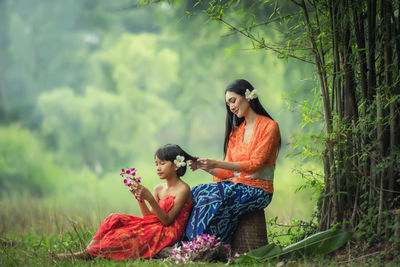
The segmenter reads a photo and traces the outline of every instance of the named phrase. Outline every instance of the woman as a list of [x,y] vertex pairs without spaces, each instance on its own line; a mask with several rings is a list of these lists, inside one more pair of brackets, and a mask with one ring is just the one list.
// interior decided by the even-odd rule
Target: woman
[[193,240],[195,236],[203,234],[211,234],[217,236],[223,244],[229,244],[232,235],[236,228],[239,216],[244,213],[266,208],[272,199],[274,170],[281,139],[278,125],[271,117],[262,106],[252,85],[247,80],[236,80],[227,87],[225,94],[227,112],[224,148],[225,161],[221,161],[207,158],[202,158],[190,163],[192,170],[201,169],[213,175],[213,184],[203,184],[193,187],[192,192],[194,200],[192,211],[183,240]]

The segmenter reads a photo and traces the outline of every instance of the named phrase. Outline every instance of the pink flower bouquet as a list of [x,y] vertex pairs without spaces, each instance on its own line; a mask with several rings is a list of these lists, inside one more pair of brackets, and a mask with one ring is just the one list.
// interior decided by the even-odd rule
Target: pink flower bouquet
[[[141,177],[135,177],[136,173],[136,169],[134,168],[130,168],[132,169],[122,169],[121,173],[120,174],[124,179],[123,181],[125,185],[132,188],[132,189],[136,189],[137,187],[141,182]],[[136,198],[136,199],[140,200],[141,199],[135,196]]]

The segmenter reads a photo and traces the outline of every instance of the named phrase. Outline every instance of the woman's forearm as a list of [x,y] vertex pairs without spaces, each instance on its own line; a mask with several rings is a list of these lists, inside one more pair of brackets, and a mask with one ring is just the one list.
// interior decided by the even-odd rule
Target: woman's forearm
[[202,169],[207,171],[208,170],[212,171],[213,174],[216,174],[217,170],[212,169],[219,168],[232,171],[240,171],[240,167],[238,162],[233,162],[216,160],[207,158],[201,158],[197,160],[197,163],[198,167]]
[[219,161],[216,160],[216,168],[220,168],[222,169],[234,171],[241,171],[239,164],[240,163],[235,162]]

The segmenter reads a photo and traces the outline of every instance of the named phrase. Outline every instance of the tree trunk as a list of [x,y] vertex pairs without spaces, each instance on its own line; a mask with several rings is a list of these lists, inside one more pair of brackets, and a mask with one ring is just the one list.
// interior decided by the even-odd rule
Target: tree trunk
[[[322,63],[320,56],[320,52],[316,43],[308,12],[305,2],[302,0],[300,4],[299,4],[304,16],[306,24],[309,39],[312,46],[312,49],[316,64],[316,67],[324,109],[324,115],[326,126],[327,136],[329,137],[332,132],[331,109],[329,99],[329,95],[326,72]],[[333,217],[328,223],[328,227],[330,226],[330,222],[338,222],[338,207],[337,198],[336,183],[335,176],[330,172],[328,177],[325,177],[325,182],[330,184],[330,190],[333,197],[331,197],[332,201],[332,205]],[[328,159],[326,164],[328,169],[332,168],[334,156],[333,149],[331,142],[328,140],[326,143],[326,154]]]
[[[372,103],[373,93],[375,92],[376,84],[375,51],[376,44],[375,42],[376,20],[376,0],[367,0],[367,9],[368,31],[368,93],[367,97],[368,101],[367,103]],[[374,155],[371,156],[371,161],[369,195],[368,193],[370,205],[373,205],[373,201],[375,197],[376,180],[376,176],[374,170],[376,165],[376,161]]]

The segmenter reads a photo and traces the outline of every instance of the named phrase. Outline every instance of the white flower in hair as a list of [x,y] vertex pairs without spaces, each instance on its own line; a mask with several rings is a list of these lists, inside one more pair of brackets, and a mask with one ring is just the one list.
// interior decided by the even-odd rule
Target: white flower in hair
[[186,166],[186,164],[184,156],[177,155],[175,161],[174,159],[174,164],[179,168],[185,166]]
[[252,100],[258,97],[258,93],[255,89],[252,91],[251,91],[248,89],[246,89],[245,94],[245,98],[248,99]]

